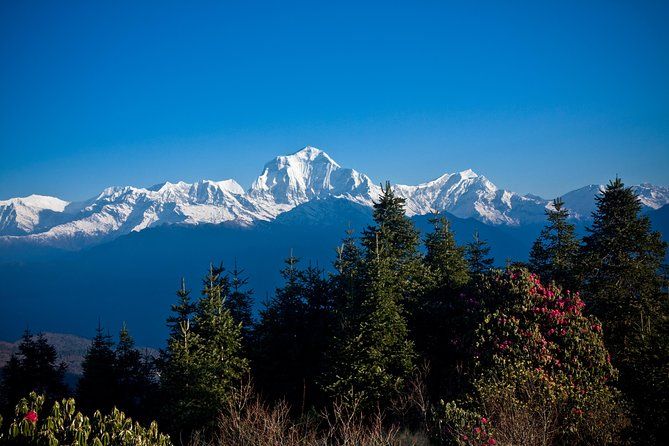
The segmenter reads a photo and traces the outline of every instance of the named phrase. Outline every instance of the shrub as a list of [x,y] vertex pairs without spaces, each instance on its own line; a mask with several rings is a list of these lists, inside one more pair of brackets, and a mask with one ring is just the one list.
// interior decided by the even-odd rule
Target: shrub
[[108,415],[103,415],[98,411],[90,418],[76,411],[74,399],[64,399],[60,402],[54,402],[50,414],[46,416],[41,415],[45,397],[32,392],[27,399],[22,399],[16,407],[14,420],[10,424],[7,432],[0,433],[0,444],[41,445],[53,446],[63,444],[78,446],[106,446],[110,445],[121,446],[171,446],[169,437],[160,433],[154,421],[146,428],[133,421],[120,411],[114,408]]
[[[486,311],[476,332],[474,392],[464,404],[489,422],[495,432],[494,443],[504,444],[543,445],[558,443],[612,444],[625,423],[618,392],[610,385],[617,375],[602,341],[602,325],[594,318],[583,315],[584,304],[578,293],[563,290],[553,284],[545,287],[538,277],[524,270],[491,274],[479,289]],[[453,439],[459,436],[457,442],[462,444],[462,436],[476,427],[468,411],[452,404],[442,408],[442,436]]]

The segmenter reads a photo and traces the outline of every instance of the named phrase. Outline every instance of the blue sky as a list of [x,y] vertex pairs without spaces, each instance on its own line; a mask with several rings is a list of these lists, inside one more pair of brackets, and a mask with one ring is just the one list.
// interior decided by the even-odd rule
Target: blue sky
[[244,1],[191,2],[8,2],[0,2],[0,199],[37,193],[75,200],[92,196],[108,185],[148,185],[165,181],[234,178],[247,188],[267,160],[311,144],[325,150],[341,164],[363,171],[374,179],[413,184],[470,167],[504,188],[551,197],[589,183],[605,182],[617,174],[629,183],[669,184],[669,2],[472,2],[418,1],[396,2],[266,2]]

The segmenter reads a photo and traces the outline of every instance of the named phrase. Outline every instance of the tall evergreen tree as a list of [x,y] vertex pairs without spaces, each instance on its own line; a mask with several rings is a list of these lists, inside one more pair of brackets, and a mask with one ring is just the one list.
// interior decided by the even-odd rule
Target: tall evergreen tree
[[451,232],[448,220],[442,216],[433,216],[430,220],[433,226],[433,231],[426,236],[425,241],[426,253],[425,262],[436,282],[438,288],[451,290],[458,289],[464,285],[469,281],[469,276],[468,265],[463,248],[458,246],[455,241],[454,234]]
[[275,298],[266,303],[266,308],[260,312],[260,320],[255,329],[256,347],[254,362],[256,379],[265,394],[271,399],[285,398],[294,408],[305,408],[320,401],[319,388],[315,383],[322,372],[327,344],[333,326],[331,305],[331,295],[321,269],[313,267],[301,270],[297,267],[298,259],[292,255],[285,261],[286,265],[281,273],[285,284],[276,290]]
[[331,279],[331,286],[333,294],[333,299],[334,311],[340,317],[342,312],[346,309],[349,303],[359,294],[361,287],[361,283],[363,263],[362,252],[354,236],[354,231],[351,229],[347,229],[345,238],[337,249],[337,257],[334,263],[334,267],[336,272]]
[[340,290],[348,288],[339,316],[338,333],[330,354],[331,366],[324,380],[327,390],[334,395],[348,395],[357,399],[367,408],[386,403],[396,395],[413,369],[414,353],[413,344],[409,339],[406,316],[415,312],[418,305],[418,298],[425,286],[425,271],[418,248],[420,241],[419,233],[405,214],[404,199],[396,197],[388,181],[374,205],[374,225],[368,227],[363,233],[361,243],[363,248],[362,257],[350,235],[345,241],[336,264],[339,273],[335,280]]
[[585,296],[593,311],[603,323],[605,340],[611,352],[613,364],[620,370],[620,388],[633,403],[637,416],[635,438],[643,444],[654,444],[667,438],[669,422],[669,316],[666,297],[661,295],[662,283],[660,268],[665,257],[666,245],[661,239],[660,234],[652,230],[649,218],[641,214],[641,204],[631,188],[626,188],[620,179],[616,177],[597,198],[597,209],[593,214],[593,223],[584,239],[583,256],[583,271],[585,283]]
[[220,407],[228,397],[232,387],[240,381],[248,368],[247,360],[241,354],[241,329],[223,304],[229,290],[229,283],[222,267],[215,267],[211,265],[208,273],[203,281],[204,285],[201,298],[195,304],[194,312],[191,312],[190,301],[183,285],[178,295],[179,303],[172,307],[176,314],[167,320],[171,327],[171,333],[166,350],[162,352],[159,363],[161,374],[161,388],[164,400],[163,406],[165,419],[170,421],[174,433],[186,433],[195,429],[212,427],[216,419],[217,413],[215,408]]
[[553,201],[553,209],[546,209],[547,223],[534,243],[530,253],[530,268],[545,281],[554,281],[559,285],[572,289],[577,288],[577,270],[580,245],[579,241],[575,234],[575,226],[568,222],[569,212],[564,207],[564,202],[560,197]]
[[358,400],[364,410],[388,404],[401,390],[413,368],[414,354],[412,342],[408,338],[408,330],[398,302],[402,294],[390,260],[379,256],[375,259],[368,260],[364,272],[363,288],[357,297],[347,302],[347,307],[343,314],[342,326],[331,353],[331,366],[325,378],[326,390],[333,395],[347,397]]
[[67,391],[67,387],[64,383],[64,376],[67,366],[62,362],[58,363],[58,357],[55,348],[51,345],[43,334],[35,335],[26,329],[19,344],[17,353],[12,354],[7,364],[1,369],[0,394],[0,410],[5,415],[11,414],[16,403],[32,391],[43,394],[52,399],[56,399],[64,397]]
[[180,289],[176,293],[178,298],[177,303],[171,305],[171,310],[173,314],[167,318],[167,324],[172,336],[178,337],[182,332],[180,324],[184,321],[190,320],[194,314],[196,309],[196,305],[192,300],[190,296],[190,290],[186,289],[185,279],[182,277]]
[[201,343],[198,355],[199,362],[198,366],[203,372],[209,386],[209,391],[199,403],[207,407],[219,407],[222,402],[226,400],[232,387],[238,383],[248,371],[248,361],[242,354],[242,336],[240,324],[235,321],[225,305],[230,289],[229,279],[224,273],[224,267],[210,266],[210,271],[203,281],[204,287],[202,293],[202,298],[198,301],[194,319],[193,331],[199,336]]
[[133,339],[124,323],[119,334],[119,340],[115,352],[116,360],[115,364],[118,392],[115,402],[115,406],[135,419],[142,420],[152,419],[153,415],[146,416],[146,411],[150,406],[154,391],[153,368],[148,358],[143,358],[141,353],[136,347]]
[[434,400],[446,397],[451,397],[458,387],[455,383],[463,354],[461,342],[463,335],[462,302],[459,296],[463,288],[469,282],[469,267],[464,255],[464,249],[458,246],[445,218],[435,215],[430,220],[434,229],[425,236],[426,253],[424,262],[429,272],[429,285],[417,308],[409,319],[409,325],[417,350],[429,365],[429,371],[426,384]]
[[364,254],[367,261],[375,260],[379,258],[390,260],[387,266],[398,282],[400,293],[400,304],[409,307],[415,303],[411,302],[420,294],[424,284],[424,278],[425,272],[422,266],[421,257],[419,249],[420,241],[420,236],[412,221],[405,214],[404,199],[395,195],[389,182],[386,182],[385,188],[382,184],[380,197],[374,204],[373,216],[374,224],[366,228],[363,232],[361,243],[364,249]]
[[475,274],[484,274],[490,271],[494,262],[494,258],[489,256],[490,252],[490,247],[486,241],[480,238],[478,231],[475,231],[471,242],[466,245],[466,258],[469,265],[470,273]]
[[83,372],[77,387],[77,394],[78,402],[83,409],[90,412],[97,410],[104,412],[111,410],[118,396],[117,378],[115,366],[116,360],[112,338],[109,334],[105,334],[102,325],[98,324],[95,335],[82,363]]
[[252,302],[253,290],[246,288],[248,284],[248,278],[243,276],[245,270],[239,269],[235,260],[234,268],[231,272],[230,289],[229,297],[225,301],[225,306],[230,312],[234,320],[241,325],[242,336],[248,347],[252,328]]

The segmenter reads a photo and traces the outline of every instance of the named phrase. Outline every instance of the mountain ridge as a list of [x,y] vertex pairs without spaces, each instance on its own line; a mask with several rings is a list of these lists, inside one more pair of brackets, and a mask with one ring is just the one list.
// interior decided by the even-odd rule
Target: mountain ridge
[[[292,154],[278,156],[266,163],[260,174],[247,191],[233,179],[219,181],[205,180],[188,183],[182,181],[160,183],[149,187],[119,186],[105,188],[100,194],[86,201],[72,203],[53,197],[32,195],[28,197],[0,201],[0,247],[18,244],[55,247],[76,250],[106,242],[122,235],[165,224],[182,224],[189,225],[225,223],[247,227],[261,221],[270,221],[301,204],[326,198],[339,198],[370,207],[381,192],[381,188],[366,175],[354,169],[340,166],[327,152],[308,146]],[[486,177],[468,169],[457,173],[446,173],[433,180],[415,185],[393,185],[396,194],[405,199],[407,216],[424,215],[435,211],[446,212],[460,218],[473,218],[487,224],[516,226],[543,222],[546,208],[551,206],[551,201],[531,194],[523,195],[499,188]],[[595,207],[595,197],[602,185],[589,185],[562,195],[574,220],[587,221]],[[669,202],[669,188],[645,184],[633,186],[644,207],[655,210]]]

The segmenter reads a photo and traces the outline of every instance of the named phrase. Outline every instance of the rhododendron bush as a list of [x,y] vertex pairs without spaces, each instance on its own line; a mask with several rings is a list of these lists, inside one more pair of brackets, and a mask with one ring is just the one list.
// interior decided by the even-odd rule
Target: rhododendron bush
[[[488,420],[498,444],[549,444],[566,442],[606,444],[612,442],[624,424],[617,391],[611,385],[617,376],[602,339],[602,326],[595,318],[584,315],[584,304],[578,293],[542,283],[539,277],[522,270],[491,273],[477,288],[472,299],[484,308],[476,334],[473,394],[463,406]],[[456,405],[444,405],[442,415],[451,437],[461,444],[483,444],[479,439],[471,440],[477,426],[461,421],[466,418]]]
[[0,417],[0,445],[43,445],[54,446],[61,445],[84,446],[168,446],[172,444],[169,437],[159,432],[157,425],[154,421],[146,428],[126,417],[124,413],[114,408],[110,414],[103,415],[97,410],[91,419],[75,409],[74,399],[64,399],[60,402],[54,402],[50,411],[42,413],[45,397],[32,392],[27,399],[22,399],[16,407],[14,420],[5,428]]

